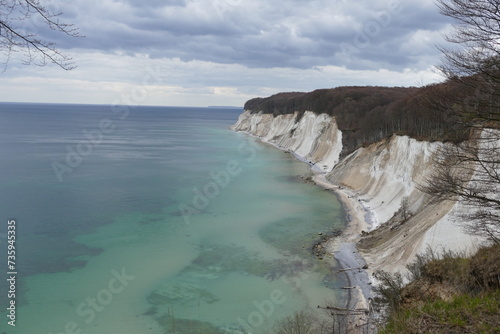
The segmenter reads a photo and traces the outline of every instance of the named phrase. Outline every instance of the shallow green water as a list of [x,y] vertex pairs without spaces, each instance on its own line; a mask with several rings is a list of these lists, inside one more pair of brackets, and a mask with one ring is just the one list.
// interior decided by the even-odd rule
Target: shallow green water
[[[4,186],[19,194],[29,194],[18,206],[3,207],[23,225],[19,232],[20,263],[24,263],[25,272],[19,275],[18,314],[17,325],[14,329],[1,322],[0,328],[8,333],[101,333],[268,333],[277,319],[306,307],[315,307],[340,297],[329,287],[343,284],[331,281],[329,264],[314,258],[307,249],[320,233],[343,227],[342,211],[334,195],[315,186],[301,182],[298,176],[308,174],[308,167],[286,154],[242,134],[232,132],[227,128],[237,118],[237,112],[201,110],[150,110],[146,108],[107,137],[81,165],[62,182],[55,181],[49,163],[61,154],[61,146],[53,145],[57,138],[68,144],[70,135],[79,140],[78,132],[40,127],[29,133],[40,135],[34,141],[38,143],[44,138],[53,140],[51,145],[26,145],[28,133],[17,133],[18,140],[2,148],[7,151],[16,145],[27,154],[18,154],[20,168],[3,170],[15,177],[1,179]],[[101,118],[106,108],[101,111],[87,112],[70,119],[89,126]],[[20,113],[3,115],[15,122]]]

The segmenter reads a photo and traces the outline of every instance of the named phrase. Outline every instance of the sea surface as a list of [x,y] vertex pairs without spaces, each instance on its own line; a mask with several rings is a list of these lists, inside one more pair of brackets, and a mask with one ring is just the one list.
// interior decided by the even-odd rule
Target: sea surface
[[[289,155],[243,134],[232,132],[229,127],[243,110],[234,108],[132,107],[95,105],[29,104],[0,103],[0,294],[0,334],[65,334],[271,333],[275,322],[304,308],[322,312],[315,307],[334,303],[343,298],[339,287],[344,284],[332,269],[328,259],[321,260],[311,255],[310,246],[323,233],[344,228],[344,213],[335,195],[301,179],[309,173],[308,166]],[[15,297],[8,297],[7,236],[7,221],[15,221]],[[15,327],[8,324],[9,306],[15,300]]]

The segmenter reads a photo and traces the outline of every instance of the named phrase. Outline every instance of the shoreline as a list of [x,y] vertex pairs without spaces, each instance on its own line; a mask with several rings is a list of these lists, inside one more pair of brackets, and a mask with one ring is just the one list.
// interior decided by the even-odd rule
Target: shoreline
[[339,237],[333,237],[326,241],[326,252],[334,258],[338,265],[338,273],[345,274],[349,283],[348,295],[345,308],[353,311],[351,315],[353,317],[348,322],[348,332],[355,331],[358,327],[366,325],[373,291],[370,278],[372,274],[368,267],[367,262],[357,249],[356,244],[360,237],[363,231],[367,232],[372,230],[375,224],[371,211],[363,205],[361,201],[357,200],[357,194],[351,190],[332,183],[325,177],[327,173],[314,163],[311,162],[296,153],[277,144],[264,140],[263,138],[246,131],[239,131],[231,127],[231,131],[242,133],[258,140],[264,144],[270,145],[277,149],[291,154],[295,159],[308,165],[310,170],[313,174],[312,180],[314,184],[335,193],[346,214],[347,222],[346,226]]
[[359,239],[363,231],[371,231],[374,225],[370,218],[371,212],[358,201],[355,193],[349,189],[341,187],[332,183],[326,179],[325,173],[314,173],[313,182],[317,185],[334,192],[337,196],[346,213],[347,220],[347,224],[341,236],[330,239],[327,243],[327,252],[333,256],[337,262],[340,269],[337,271],[346,275],[350,287],[349,292],[346,308],[358,311],[352,315],[353,321],[349,322],[351,326],[358,327],[367,323],[367,315],[358,313],[361,311],[368,313],[370,309],[370,301],[373,291],[372,287],[371,274],[366,260],[356,247],[356,243]]
[[356,242],[363,231],[369,232],[373,227],[373,222],[371,218],[366,218],[371,215],[371,213],[368,208],[362,205],[360,201],[356,201],[357,195],[354,191],[334,184],[327,180],[325,173],[319,173],[312,171],[314,172],[313,181],[316,185],[323,187],[325,189],[333,191],[338,197],[346,212],[348,219],[347,225],[341,236],[347,242]]
[[[370,301],[376,290],[370,285],[379,283],[372,273],[380,269],[390,272],[405,272],[407,264],[411,263],[419,253],[425,253],[426,249],[432,249],[439,253],[449,251],[472,253],[485,239],[467,234],[460,225],[464,222],[458,215],[468,209],[459,201],[432,202],[432,196],[421,191],[418,186],[434,169],[433,158],[447,143],[422,141],[408,136],[394,134],[361,150],[355,154],[340,158],[339,138],[333,133],[328,132],[330,124],[324,125],[319,118],[293,122],[289,119],[264,118],[259,113],[256,118],[246,112],[231,129],[258,139],[260,143],[271,145],[292,155],[297,160],[308,164],[307,180],[335,194],[344,211],[344,226],[340,236],[321,239],[321,249],[326,257],[335,259],[329,261],[333,275],[346,274],[347,302],[348,307],[340,309],[332,306],[333,311],[349,315],[349,329],[364,326],[372,320],[356,309],[361,308],[370,311]],[[410,214],[401,211],[405,197],[411,207]],[[236,130],[239,128],[247,129],[263,136]],[[366,241],[366,246],[357,250],[361,240]],[[366,232],[373,232],[366,238]]]

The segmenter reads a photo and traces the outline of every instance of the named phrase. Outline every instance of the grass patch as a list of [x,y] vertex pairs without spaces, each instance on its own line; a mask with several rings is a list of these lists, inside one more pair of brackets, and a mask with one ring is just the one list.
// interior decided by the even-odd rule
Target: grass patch
[[376,273],[381,284],[375,288],[380,300],[386,305],[388,312],[386,324],[378,333],[383,334],[408,333],[449,333],[453,334],[470,333],[500,333],[500,245],[481,248],[473,257],[466,257],[464,253],[444,252],[439,255],[429,249],[426,253],[418,255],[415,261],[407,266],[408,272],[406,278],[409,283],[403,287],[400,273],[393,274],[382,272]]
[[400,310],[393,314],[385,328],[379,331],[379,334],[420,333],[480,333],[487,334],[500,332],[500,290],[485,292],[475,296],[467,294],[458,295],[448,302],[442,300],[430,301],[418,307],[405,308]]

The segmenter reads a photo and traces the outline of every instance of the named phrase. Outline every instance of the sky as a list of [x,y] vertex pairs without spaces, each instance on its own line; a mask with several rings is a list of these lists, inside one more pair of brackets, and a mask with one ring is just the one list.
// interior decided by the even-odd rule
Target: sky
[[13,54],[0,78],[0,102],[25,102],[191,106],[242,106],[246,100],[286,91],[305,91],[342,86],[420,86],[444,80],[436,67],[441,61],[441,53],[436,46],[446,46],[444,36],[452,30],[450,20],[440,14],[433,0],[224,0],[51,0],[47,8],[62,15],[58,18],[77,27],[82,38],[74,38],[50,30],[37,18],[22,23],[42,39],[54,42],[63,53],[72,56],[77,68],[68,72],[51,63],[43,67],[22,64],[22,53]]

